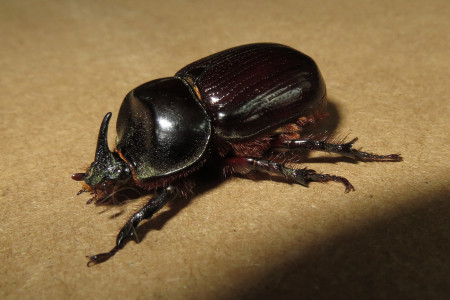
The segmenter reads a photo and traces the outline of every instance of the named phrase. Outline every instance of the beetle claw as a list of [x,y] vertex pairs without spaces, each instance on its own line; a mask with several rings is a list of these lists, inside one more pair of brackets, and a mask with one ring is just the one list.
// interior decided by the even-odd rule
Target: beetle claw
[[103,253],[91,256],[85,256],[90,260],[87,262],[87,266],[90,267],[91,267],[99,263],[101,263],[109,259],[113,254],[112,255],[109,251],[108,253]]
[[91,267],[99,263],[105,262],[106,261],[110,258],[115,255],[115,253],[119,250],[119,246],[115,246],[111,251],[105,253],[101,253],[96,255],[90,256],[85,256],[90,260],[87,262],[87,266],[90,267]]
[[345,193],[349,193],[351,191],[355,191],[355,188],[353,186],[347,179],[343,178],[341,179],[345,179],[345,182],[341,180],[340,182],[342,182],[345,186]]

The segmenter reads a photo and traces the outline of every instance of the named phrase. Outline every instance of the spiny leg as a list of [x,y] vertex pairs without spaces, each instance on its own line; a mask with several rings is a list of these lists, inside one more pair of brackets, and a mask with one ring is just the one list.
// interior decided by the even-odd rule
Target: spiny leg
[[355,190],[351,183],[345,178],[327,174],[320,174],[313,170],[304,168],[302,169],[295,169],[286,167],[282,164],[271,161],[247,157],[234,157],[236,158],[231,158],[226,161],[227,168],[231,168],[233,172],[241,174],[246,174],[252,171],[262,172],[271,175],[283,176],[294,181],[306,187],[308,182],[324,182],[333,181],[342,183],[345,187],[345,192],[354,191]]
[[178,195],[178,189],[173,186],[168,186],[160,193],[155,197],[149,200],[150,201],[128,220],[119,233],[116,240],[116,245],[111,251],[91,256],[87,256],[89,259],[87,265],[90,266],[106,261],[125,245],[126,242],[132,238],[135,234],[135,230],[138,225],[142,220],[151,218],[155,212],[156,213],[159,210],[169,201],[175,199]]
[[400,154],[378,155],[357,150],[353,148],[354,143],[359,139],[355,138],[347,143],[330,143],[325,140],[311,140],[307,139],[303,140],[292,140],[284,141],[278,140],[274,143],[273,148],[276,151],[286,151],[298,149],[304,149],[328,152],[332,153],[336,153],[353,159],[358,159],[364,161],[386,161],[395,162],[402,161]]

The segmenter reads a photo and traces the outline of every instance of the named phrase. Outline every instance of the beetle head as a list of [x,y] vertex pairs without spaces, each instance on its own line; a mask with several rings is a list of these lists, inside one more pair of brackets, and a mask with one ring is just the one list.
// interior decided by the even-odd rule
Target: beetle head
[[108,125],[112,114],[109,111],[105,116],[102,122],[99,132],[97,145],[94,162],[92,162],[86,173],[77,173],[72,175],[73,180],[83,181],[92,189],[96,190],[100,188],[104,190],[109,186],[114,186],[115,182],[127,180],[131,174],[129,167],[120,157],[117,153],[110,151],[107,140]]

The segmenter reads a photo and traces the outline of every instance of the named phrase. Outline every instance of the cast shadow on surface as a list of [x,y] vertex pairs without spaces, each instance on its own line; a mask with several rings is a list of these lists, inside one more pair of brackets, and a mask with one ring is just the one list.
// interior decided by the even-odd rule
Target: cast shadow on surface
[[[154,230],[161,230],[166,222],[177,215],[183,208],[189,205],[191,199],[197,195],[201,194],[218,186],[224,182],[222,174],[222,170],[212,167],[206,167],[201,170],[198,175],[198,183],[195,190],[194,196],[188,199],[175,200],[167,205],[171,208],[160,213],[150,220],[141,224],[136,230],[137,236],[136,240],[139,241],[143,240],[147,234]],[[327,109],[328,117],[314,125],[306,128],[305,134],[323,132],[334,133],[339,123],[339,112],[337,107],[333,100],[328,97]],[[98,202],[97,205],[112,206],[120,206],[128,202],[148,194],[150,199],[151,193],[135,188],[125,188],[107,201]],[[322,162],[335,163],[343,161],[354,163],[354,161],[345,157],[334,157],[324,154],[324,157],[319,157],[308,159],[308,155],[305,151],[305,163],[309,162],[316,163]],[[257,177],[251,177],[256,180],[265,180],[269,179],[267,176]],[[122,210],[109,217],[114,218],[121,215],[125,212]],[[102,211],[107,213],[108,210]],[[273,180],[279,180],[275,178]]]
[[[450,261],[448,257],[450,246],[450,204],[448,197],[448,190],[444,187],[441,192],[434,195],[427,195],[427,202],[415,207],[406,207],[377,220],[368,220],[367,226],[356,231],[350,231],[332,236],[307,250],[307,253],[280,263],[264,274],[258,274],[257,278],[242,278],[235,280],[239,283],[232,292],[227,294],[234,299],[450,299]],[[416,199],[410,197],[412,203],[417,203],[424,198]]]

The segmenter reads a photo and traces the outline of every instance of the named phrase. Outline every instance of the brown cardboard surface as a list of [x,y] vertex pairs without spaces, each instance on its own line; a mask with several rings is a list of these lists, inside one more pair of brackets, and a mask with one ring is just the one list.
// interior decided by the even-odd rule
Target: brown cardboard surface
[[[448,1],[294,1],[55,1],[1,1],[0,6],[0,62],[1,147],[0,298],[145,298],[154,299],[318,298],[439,299],[450,297],[450,279],[449,140],[449,49],[450,11]],[[359,137],[358,146],[381,153],[402,152],[403,163],[350,163],[338,160],[313,159],[307,166],[320,171],[347,177],[356,187],[356,192],[344,194],[342,185],[313,183],[307,188],[275,181],[251,181],[237,177],[212,187],[188,202],[179,201],[142,226],[140,244],[131,242],[107,263],[87,269],[85,256],[108,250],[113,246],[116,234],[128,217],[145,201],[145,197],[122,206],[85,206],[86,196],[74,196],[81,186],[69,178],[72,173],[82,171],[92,160],[99,124],[105,112],[113,111],[112,129],[123,97],[129,90],[146,81],[171,75],[189,62],[235,45],[262,41],[284,43],[309,54],[316,60],[327,83],[332,119],[337,131]],[[110,129],[110,142],[112,146],[115,131]]]

